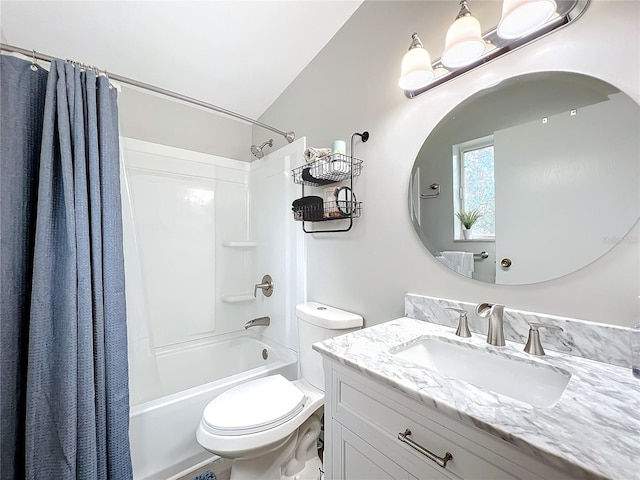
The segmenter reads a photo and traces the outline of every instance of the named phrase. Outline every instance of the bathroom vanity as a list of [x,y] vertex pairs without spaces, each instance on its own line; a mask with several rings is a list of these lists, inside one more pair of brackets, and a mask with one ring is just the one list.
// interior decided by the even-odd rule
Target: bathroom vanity
[[323,355],[325,375],[325,478],[334,480],[421,479],[594,479],[605,478],[626,480],[638,477],[640,456],[640,382],[631,375],[630,369],[552,351],[541,357],[523,353],[521,344],[508,341],[505,347],[489,346],[484,335],[475,334],[470,338],[455,337],[454,328],[405,317],[316,344],[313,348]]

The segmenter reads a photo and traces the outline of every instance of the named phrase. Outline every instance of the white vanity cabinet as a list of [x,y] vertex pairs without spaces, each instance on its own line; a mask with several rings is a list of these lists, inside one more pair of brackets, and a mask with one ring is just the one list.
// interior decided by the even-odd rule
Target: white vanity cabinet
[[[495,436],[442,413],[426,402],[420,402],[408,397],[398,390],[376,381],[325,356],[324,360],[325,380],[325,480],[448,479],[498,480],[502,479],[563,480],[572,477]],[[452,456],[444,468],[428,457],[421,447],[443,459],[448,451]],[[408,429],[412,432],[407,437],[417,448],[399,440],[399,435]],[[496,408],[495,416],[500,416],[501,412]]]

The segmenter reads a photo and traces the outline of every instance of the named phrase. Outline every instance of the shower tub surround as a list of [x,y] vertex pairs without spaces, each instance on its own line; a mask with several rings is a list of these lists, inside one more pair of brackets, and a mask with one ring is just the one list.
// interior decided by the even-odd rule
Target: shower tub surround
[[[297,338],[295,317],[288,305],[301,302],[303,265],[290,261],[303,246],[303,235],[286,215],[281,215],[298,193],[289,176],[291,169],[302,163],[306,141],[303,137],[251,163],[129,138],[121,138],[123,171],[122,195],[129,354],[130,402],[130,436],[135,480],[174,480],[201,467],[213,457],[196,442],[195,432],[205,406],[216,396],[235,385],[263,376],[279,373],[292,380],[297,376]],[[253,286],[268,272],[278,286],[274,297],[254,296]],[[270,326],[244,330],[243,325],[251,319],[264,316],[272,318]]]
[[[452,306],[472,311],[466,303],[413,295],[406,295],[407,316],[346,335],[315,344],[314,349],[329,358],[378,382],[393,388],[431,408],[495,436],[573,477],[589,479],[615,479],[626,480],[637,477],[640,458],[640,382],[633,377],[629,368],[576,355],[595,356],[595,349],[588,347],[604,334],[594,325],[587,325],[586,334],[578,331],[584,322],[553,317],[554,323],[571,322],[562,326],[573,335],[561,345],[572,347],[571,354],[554,352],[549,336],[542,340],[548,355],[541,357],[533,357],[523,352],[522,338],[518,333],[516,342],[510,339],[516,334],[511,321],[548,321],[550,317],[513,311],[505,312],[506,347],[493,347],[485,344],[486,326],[479,322],[471,339],[461,339],[454,335],[455,323],[446,320],[451,312],[442,312],[443,308]],[[543,362],[554,368],[570,372],[572,376],[561,398],[551,407],[541,408],[480,388],[462,381],[448,378],[426,368],[417,369],[415,364],[399,359],[392,352],[412,343],[423,335],[470,342],[493,353],[503,352],[527,362]],[[605,349],[602,357],[625,364],[627,360],[623,354],[624,334],[630,330],[622,328],[610,349]],[[449,325],[438,325],[443,318]],[[430,321],[433,313],[435,323]]]

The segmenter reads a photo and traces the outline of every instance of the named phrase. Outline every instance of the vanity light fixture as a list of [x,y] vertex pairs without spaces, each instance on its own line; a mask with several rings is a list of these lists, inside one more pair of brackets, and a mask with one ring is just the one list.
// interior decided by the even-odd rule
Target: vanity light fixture
[[414,90],[424,86],[433,80],[434,74],[429,53],[425,50],[421,41],[417,33],[413,33],[412,37],[412,41],[408,51],[403,58],[401,66],[401,76],[398,83],[400,87],[405,90]]
[[502,8],[502,16],[497,28],[497,33],[501,38],[510,39],[521,37],[533,32],[546,23],[556,13],[557,5],[554,0],[504,0]]
[[459,12],[454,22],[449,28],[446,35],[445,50],[441,59],[442,64],[447,68],[458,68],[468,65],[472,63],[482,56],[485,51],[485,43],[482,37],[480,23],[471,13],[466,0],[461,0]]
[[412,98],[475,68],[529,43],[576,20],[585,10],[591,0],[503,0],[501,21],[497,25],[482,35],[479,21],[472,15],[466,0],[460,0],[460,10],[454,22],[447,31],[444,51],[441,58],[432,63],[429,53],[424,47],[417,33],[413,33],[411,44],[402,61],[401,76],[398,84],[408,98]]

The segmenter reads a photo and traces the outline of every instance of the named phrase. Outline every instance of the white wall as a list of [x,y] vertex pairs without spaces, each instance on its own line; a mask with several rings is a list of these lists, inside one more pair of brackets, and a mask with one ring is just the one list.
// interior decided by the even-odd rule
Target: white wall
[[[370,130],[371,138],[367,144],[357,146],[355,155],[366,160],[356,190],[359,200],[364,201],[363,215],[351,232],[342,234],[308,235],[308,298],[362,314],[369,326],[403,315],[403,295],[407,292],[478,302],[485,301],[503,303],[513,308],[575,317],[593,321],[630,326],[639,318],[640,262],[638,225],[611,251],[592,264],[571,275],[555,280],[527,286],[495,286],[472,281],[451,272],[435,260],[420,242],[411,224],[407,204],[409,178],[414,159],[428,134],[449,110],[475,92],[505,78],[529,72],[545,70],[568,70],[591,75],[609,82],[638,101],[640,97],[640,44],[637,33],[640,29],[640,2],[593,0],[584,15],[574,24],[412,100],[408,100],[397,86],[400,62],[413,31],[421,32],[429,22],[429,6],[440,2],[405,2],[369,1],[364,3],[345,26],[260,119],[267,123],[277,123],[306,136],[309,146],[328,146],[333,139],[348,139],[354,131]],[[254,142],[265,134],[254,128]],[[284,144],[284,140],[277,138],[276,146]]]
[[248,162],[254,158],[250,155],[251,138],[251,125],[214,112],[150,92],[141,90],[122,84],[122,90],[119,97],[120,132],[122,136],[184,149]]

